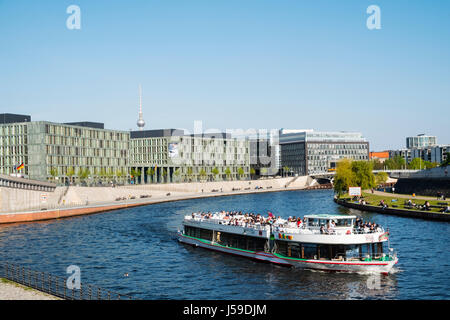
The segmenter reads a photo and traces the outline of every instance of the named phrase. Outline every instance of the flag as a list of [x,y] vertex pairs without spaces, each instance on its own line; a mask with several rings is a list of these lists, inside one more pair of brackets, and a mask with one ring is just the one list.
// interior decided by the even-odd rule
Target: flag
[[389,236],[389,232],[386,232],[382,234],[379,236],[379,241],[387,240]]
[[24,163],[22,162],[16,169],[16,170],[20,170],[24,168]]

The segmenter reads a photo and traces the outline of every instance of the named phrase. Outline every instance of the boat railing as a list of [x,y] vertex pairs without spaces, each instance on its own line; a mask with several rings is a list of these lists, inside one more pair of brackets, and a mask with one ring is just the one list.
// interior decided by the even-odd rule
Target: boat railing
[[270,230],[270,226],[268,225],[254,224],[240,224],[236,225],[234,224],[230,224],[229,220],[213,218],[203,218],[187,216],[186,215],[185,220],[192,221],[194,221],[203,223],[207,223],[225,225],[233,226],[256,230]]
[[300,228],[290,227],[274,226],[273,232],[279,232],[295,234],[313,234],[336,235],[349,235],[362,234],[381,233],[385,232],[383,228],[379,228],[375,230],[369,230],[357,228],[350,228],[350,227],[339,229],[341,228],[331,229],[324,229],[322,232],[319,228],[301,227]]
[[[357,260],[362,261],[392,261],[396,260],[397,256],[396,252],[394,250],[385,253],[365,254],[358,256],[358,255],[347,257],[344,259],[347,261]],[[332,259],[335,260],[339,260],[337,259]]]

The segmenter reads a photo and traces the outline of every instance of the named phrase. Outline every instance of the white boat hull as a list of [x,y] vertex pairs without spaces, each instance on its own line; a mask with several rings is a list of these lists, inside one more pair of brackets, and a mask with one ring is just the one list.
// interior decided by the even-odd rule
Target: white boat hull
[[196,247],[200,247],[220,252],[241,256],[260,261],[274,263],[280,265],[299,268],[327,271],[366,273],[382,273],[387,274],[398,261],[397,257],[391,261],[342,261],[320,260],[295,259],[261,251],[256,252],[222,246],[206,240],[202,240],[184,235],[180,231],[178,234],[178,241],[182,243],[189,244]]

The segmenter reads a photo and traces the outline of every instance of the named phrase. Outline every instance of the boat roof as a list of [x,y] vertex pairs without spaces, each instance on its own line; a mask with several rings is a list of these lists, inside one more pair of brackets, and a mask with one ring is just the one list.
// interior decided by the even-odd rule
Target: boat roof
[[356,219],[357,217],[353,215],[339,215],[321,214],[315,214],[311,215],[307,215],[303,216],[306,218],[317,219]]

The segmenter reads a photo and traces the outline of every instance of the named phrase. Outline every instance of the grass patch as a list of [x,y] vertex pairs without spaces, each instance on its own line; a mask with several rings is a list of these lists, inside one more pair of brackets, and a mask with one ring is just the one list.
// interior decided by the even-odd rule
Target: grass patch
[[[437,203],[440,202],[445,202],[449,203],[448,201],[436,200],[425,200],[415,198],[411,196],[410,198],[402,198],[398,197],[394,194],[390,195],[377,195],[367,192],[362,192],[362,196],[368,205],[378,207],[381,200],[383,200],[387,204],[389,208],[400,209],[414,211],[432,212],[439,213],[445,206]],[[430,203],[431,206],[438,206],[438,208],[433,207],[429,208],[432,210],[421,210],[418,208],[411,208],[407,206],[405,208],[405,204],[409,199],[417,205],[424,205],[426,201]],[[339,199],[346,200],[349,202],[354,203],[347,194],[340,197]]]

